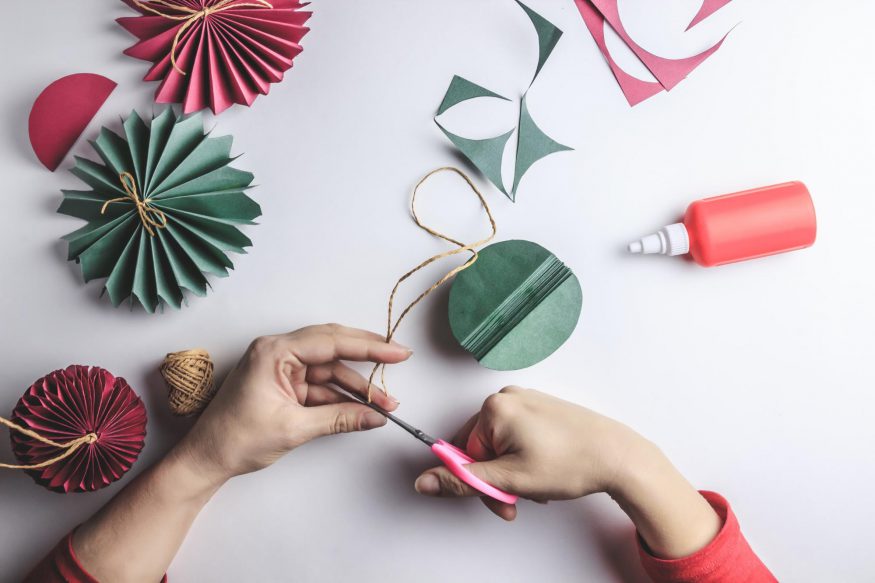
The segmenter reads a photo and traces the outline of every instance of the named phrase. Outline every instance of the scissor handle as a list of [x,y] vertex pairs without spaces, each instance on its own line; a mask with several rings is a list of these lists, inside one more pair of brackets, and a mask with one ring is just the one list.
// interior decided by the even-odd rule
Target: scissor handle
[[482,480],[463,466],[476,462],[466,452],[439,438],[431,447],[432,450],[450,471],[454,475],[468,485],[485,495],[504,503],[513,504],[517,503],[518,497],[503,491]]

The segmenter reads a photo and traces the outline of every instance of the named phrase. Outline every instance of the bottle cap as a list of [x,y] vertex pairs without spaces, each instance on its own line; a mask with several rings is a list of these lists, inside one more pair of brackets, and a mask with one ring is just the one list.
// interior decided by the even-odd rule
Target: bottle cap
[[683,223],[676,223],[664,227],[657,232],[646,236],[628,245],[628,252],[635,254],[660,254],[672,256],[685,254],[689,252],[689,235]]

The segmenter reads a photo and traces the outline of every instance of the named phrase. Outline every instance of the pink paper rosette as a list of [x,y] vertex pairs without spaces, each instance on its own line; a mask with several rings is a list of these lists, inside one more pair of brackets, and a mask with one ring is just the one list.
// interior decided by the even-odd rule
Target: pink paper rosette
[[312,13],[299,10],[307,4],[293,0],[122,0],[142,15],[118,18],[117,22],[140,40],[123,52],[127,55],[154,63],[143,80],[160,82],[155,98],[157,103],[181,103],[185,114],[209,107],[216,115],[234,104],[251,105],[259,94],[266,95],[272,83],[279,83],[302,49],[299,42],[309,29],[303,26]]
[[[12,422],[55,442],[69,442],[94,432],[96,441],[79,446],[70,456],[45,467],[26,471],[39,484],[53,491],[62,493],[98,490],[121,478],[132,467],[144,444],[147,416],[143,403],[124,379],[113,375],[104,368],[72,365],[65,369],[55,371],[36,381],[20,399],[12,414]],[[21,433],[11,432],[12,451],[21,464],[37,464],[57,456],[60,450]]]

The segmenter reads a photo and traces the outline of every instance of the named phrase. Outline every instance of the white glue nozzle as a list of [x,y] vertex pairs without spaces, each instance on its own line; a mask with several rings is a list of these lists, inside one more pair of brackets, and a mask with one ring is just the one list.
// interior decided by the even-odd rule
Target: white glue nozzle
[[628,252],[635,254],[660,254],[672,256],[685,254],[689,252],[689,238],[688,233],[683,223],[676,223],[664,227],[654,234],[648,235],[628,245]]

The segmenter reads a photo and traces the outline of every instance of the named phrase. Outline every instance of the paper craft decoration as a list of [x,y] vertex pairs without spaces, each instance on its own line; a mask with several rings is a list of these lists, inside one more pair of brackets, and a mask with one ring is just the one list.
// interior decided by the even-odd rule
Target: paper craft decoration
[[202,349],[191,349],[167,354],[161,366],[160,371],[163,378],[168,387],[168,401],[171,412],[178,416],[190,416],[198,414],[207,406],[214,396],[218,387],[213,380],[214,365],[208,352]]
[[687,27],[686,30],[688,30],[727,4],[732,0],[704,0],[699,10]]
[[[552,153],[572,149],[551,139],[535,124],[526,104],[526,93],[520,99],[520,112],[517,127],[497,136],[484,139],[472,139],[463,137],[449,131],[438,121],[438,117],[454,106],[466,100],[487,97],[510,101],[509,99],[455,74],[434,117],[435,123],[446,136],[474,166],[478,168],[486,178],[511,200],[515,202],[517,189],[523,176],[534,163]],[[561,30],[517,0],[517,4],[524,10],[535,28],[539,43],[539,57],[535,72],[529,86],[531,87],[562,35]],[[507,142],[516,130],[517,134],[514,179],[511,189],[506,189],[502,176],[502,163]]]
[[306,4],[296,0],[122,0],[142,14],[137,17],[122,17],[116,21],[140,40],[123,53],[153,63],[144,81],[161,81],[155,96],[157,103],[181,103],[185,114],[209,107],[217,115],[235,103],[250,106],[259,94],[266,95],[272,83],[279,83],[302,49],[299,43],[310,28],[303,26],[312,13],[299,10]]
[[71,172],[87,184],[92,190],[64,190],[64,199],[57,212],[89,221],[86,225],[62,238],[69,243],[68,259],[81,264],[85,282],[106,277],[105,290],[115,307],[128,298],[135,299],[150,313],[163,303],[179,309],[184,300],[183,289],[203,297],[209,284],[205,274],[223,277],[234,267],[226,252],[242,253],[253,243],[238,228],[261,215],[260,206],[244,193],[252,184],[253,174],[230,167],[232,136],[212,137],[205,135],[200,114],[178,118],[170,107],[152,120],[149,127],[135,111],[124,121],[123,137],[104,127],[92,145],[103,163],[77,157]]
[[[574,0],[587,27],[593,36],[596,43],[609,65],[629,103],[633,106],[664,89],[671,90],[691,72],[721,47],[728,34],[710,48],[696,55],[681,59],[667,59],[648,52],[633,41],[626,31],[621,21],[616,0]],[[651,82],[642,81],[623,72],[611,56],[604,41],[603,27],[606,21],[629,48],[658,81],[658,88]]]
[[100,75],[88,73],[80,73],[63,77],[53,82],[42,91],[33,104],[29,117],[29,138],[34,152],[41,163],[51,171],[56,170],[82,133],[116,86],[115,82]]
[[144,444],[147,417],[144,405],[126,381],[99,367],[72,365],[64,369],[55,371],[36,381],[20,399],[11,416],[11,432],[12,451],[22,465],[9,467],[25,469],[37,484],[59,493],[90,491],[102,488],[121,478],[135,462]]
[[579,282],[569,267],[540,245],[524,240],[511,240],[490,245],[480,250],[476,263],[457,275],[450,291],[448,313],[452,333],[459,343],[485,367],[497,370],[518,370],[540,362],[561,346],[570,336],[577,324],[582,306],[582,294]]

